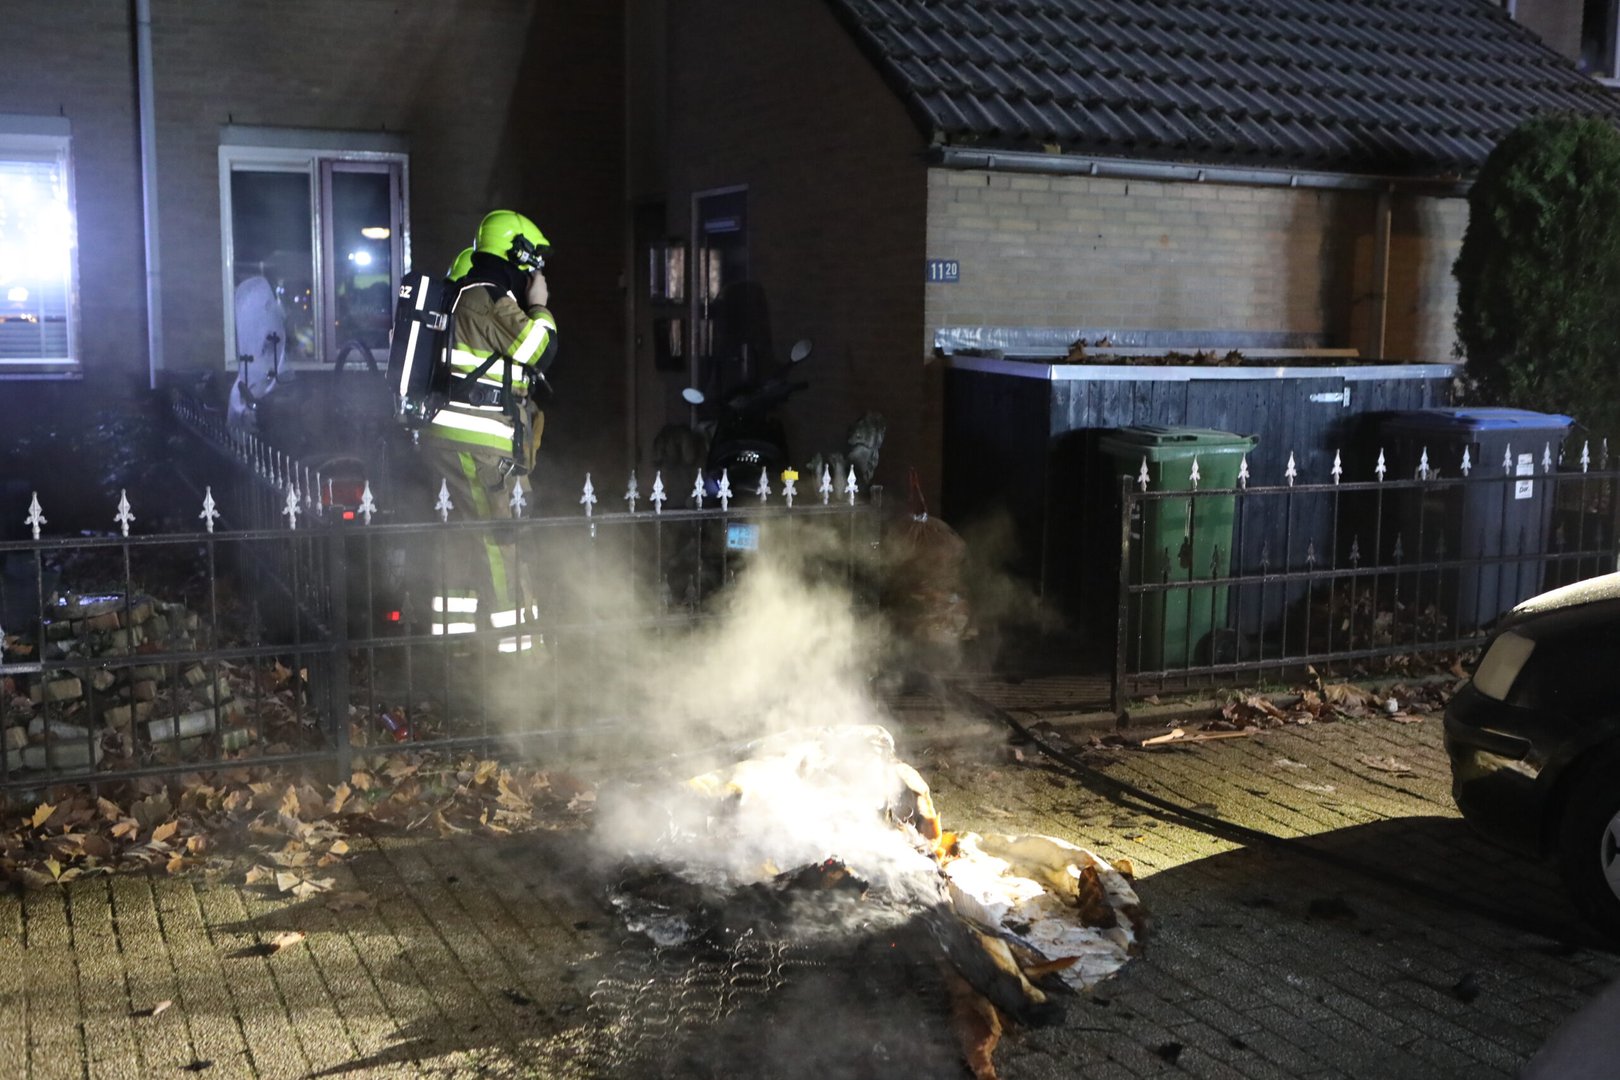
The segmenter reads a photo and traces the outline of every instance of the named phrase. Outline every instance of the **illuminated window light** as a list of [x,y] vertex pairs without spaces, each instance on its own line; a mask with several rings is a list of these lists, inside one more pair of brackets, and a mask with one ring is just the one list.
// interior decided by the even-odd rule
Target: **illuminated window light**
[[385,226],[372,226],[361,228],[361,234],[364,238],[372,240],[381,240],[388,239],[391,235],[391,229]]
[[369,252],[362,250],[349,253],[348,258],[358,266],[367,266],[371,265],[373,258]]
[[17,286],[8,290],[7,295],[8,301],[15,303],[25,303],[29,298],[30,292],[26,287]]

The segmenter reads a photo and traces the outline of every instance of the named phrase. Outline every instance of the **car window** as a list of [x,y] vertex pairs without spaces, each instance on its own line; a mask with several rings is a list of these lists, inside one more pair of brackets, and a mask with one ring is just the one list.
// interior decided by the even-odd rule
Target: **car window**
[[1620,627],[1606,626],[1563,631],[1550,637],[1538,637],[1534,651],[1507,698],[1510,704],[1569,713],[1612,712],[1620,715],[1620,631]]

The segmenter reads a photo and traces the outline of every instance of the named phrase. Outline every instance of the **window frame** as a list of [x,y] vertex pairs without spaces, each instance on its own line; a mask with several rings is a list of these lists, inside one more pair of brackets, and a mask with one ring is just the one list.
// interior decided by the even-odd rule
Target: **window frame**
[[0,114],[0,158],[17,155],[13,160],[38,160],[43,156],[53,157],[62,174],[69,221],[67,297],[65,307],[67,355],[59,358],[37,357],[24,359],[0,360],[0,381],[36,381],[80,379],[83,375],[80,330],[79,230],[71,126],[67,118]]
[[[371,172],[397,176],[397,188],[391,192],[390,256],[393,279],[388,294],[393,296],[410,270],[409,157],[402,140],[392,136],[364,133],[238,128],[226,128],[218,150],[221,240],[221,273],[225,336],[223,346],[225,368],[235,371],[236,355],[233,214],[231,175],[239,166],[250,171],[300,173],[310,180],[313,319],[318,329],[316,359],[312,362],[288,358],[286,367],[299,371],[332,371],[341,344],[329,314],[335,303],[335,253],[332,240],[332,177],[335,172]],[[370,349],[372,361],[380,366],[386,363],[386,349]]]

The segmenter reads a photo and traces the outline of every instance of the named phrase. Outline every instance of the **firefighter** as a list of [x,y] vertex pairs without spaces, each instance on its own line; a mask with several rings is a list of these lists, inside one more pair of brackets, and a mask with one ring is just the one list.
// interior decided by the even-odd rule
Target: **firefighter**
[[[460,515],[473,520],[490,521],[511,518],[510,500],[513,484],[532,470],[545,418],[532,398],[555,356],[558,329],[548,307],[548,288],[542,269],[549,242],[530,218],[509,210],[495,210],[482,220],[464,277],[450,271],[457,287],[452,314],[453,336],[450,358],[453,391],[449,401],[434,417],[423,439]],[[479,549],[458,554],[442,590],[434,598],[434,634],[473,632],[479,628],[511,629],[534,618],[533,597],[524,597],[513,546],[487,533],[477,538]],[[532,636],[515,631],[499,639],[501,652],[519,652],[531,647]]]

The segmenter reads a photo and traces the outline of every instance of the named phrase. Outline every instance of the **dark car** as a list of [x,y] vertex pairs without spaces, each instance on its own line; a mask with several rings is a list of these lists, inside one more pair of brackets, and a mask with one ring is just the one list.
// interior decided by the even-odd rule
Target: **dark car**
[[1465,819],[1486,836],[1534,856],[1556,858],[1573,901],[1585,916],[1608,934],[1620,938],[1620,572],[1579,582],[1523,601],[1504,617],[1487,645],[1473,676],[1447,707],[1444,738],[1452,767],[1454,798]]

